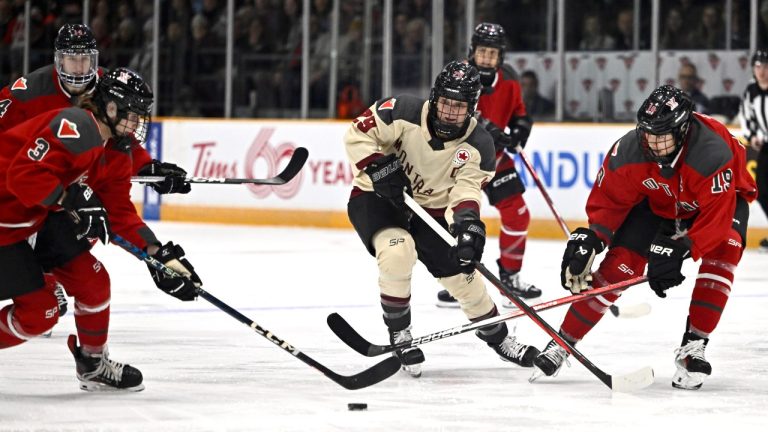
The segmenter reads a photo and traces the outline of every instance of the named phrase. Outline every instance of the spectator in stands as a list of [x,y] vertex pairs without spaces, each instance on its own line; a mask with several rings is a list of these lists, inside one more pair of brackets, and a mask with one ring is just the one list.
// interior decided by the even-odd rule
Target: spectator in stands
[[579,43],[579,50],[584,51],[598,51],[611,49],[613,44],[612,40],[603,31],[601,27],[600,17],[595,14],[590,14],[585,16],[583,23],[582,33],[582,37]]
[[684,21],[680,10],[674,8],[669,10],[666,18],[663,32],[660,39],[660,48],[668,50],[684,50],[690,48],[690,37],[683,25]]
[[116,31],[112,38],[112,57],[113,61],[110,66],[115,67],[119,65],[125,65],[129,64],[134,51],[137,46],[136,29],[134,20],[128,16],[120,22]]
[[685,63],[679,68],[678,77],[679,88],[689,95],[693,101],[695,105],[694,111],[706,114],[710,114],[709,103],[709,99],[701,92],[700,87],[701,83],[698,75],[696,66],[691,63]]
[[528,114],[536,120],[539,120],[547,117],[551,117],[554,113],[554,106],[553,102],[545,98],[540,94],[538,89],[539,83],[538,78],[535,72],[531,70],[526,70],[521,74],[520,81],[524,105]]
[[[618,13],[616,21],[616,30],[611,33],[612,44],[611,49],[616,50],[625,51],[634,49],[634,18],[632,9],[625,9]],[[645,48],[642,44],[637,48],[641,49]],[[642,37],[639,42],[642,42]]]
[[692,48],[697,49],[724,49],[725,45],[725,35],[723,21],[716,6],[712,5],[708,5],[703,8],[701,18],[700,24],[692,34],[691,39]]

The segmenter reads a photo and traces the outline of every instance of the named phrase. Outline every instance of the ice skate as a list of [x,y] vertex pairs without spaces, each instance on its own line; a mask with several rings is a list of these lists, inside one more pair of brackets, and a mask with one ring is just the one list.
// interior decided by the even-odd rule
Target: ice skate
[[508,334],[500,344],[488,344],[499,356],[502,360],[511,362],[523,367],[532,367],[534,360],[539,354],[539,350],[533,346],[518,343],[515,336],[509,335]]
[[460,306],[459,302],[446,290],[442,290],[438,292],[436,306],[443,308],[459,308]]
[[672,379],[672,386],[676,388],[690,390],[697,390],[702,386],[704,379],[711,374],[711,365],[705,358],[705,349],[708,342],[708,338],[702,338],[691,333],[685,333],[681,346],[675,350],[676,357],[675,362],[677,370]]
[[[423,352],[418,348],[415,347],[398,350],[392,353],[396,357],[401,361],[403,371],[407,372],[412,377],[417,378],[421,376],[422,371],[421,364],[425,360]],[[397,344],[410,341],[413,339],[411,333],[411,326],[409,326],[403,330],[392,332],[390,334],[390,340],[391,344]]]
[[557,376],[564,363],[570,367],[570,363],[567,359],[569,355],[566,350],[559,345],[553,340],[551,340],[540,354],[534,359],[534,371],[532,375],[529,379],[529,382],[533,382],[542,376]]
[[[506,289],[507,289],[522,299],[534,299],[539,297],[542,295],[542,291],[533,285],[522,280],[521,280],[519,272],[512,272],[505,269],[501,266],[500,260],[496,260],[499,265],[499,278]],[[506,298],[504,300],[503,306],[507,308],[516,308],[513,302]]]
[[76,335],[70,335],[68,341],[69,348],[76,360],[76,373],[82,390],[95,392],[112,391],[128,391],[137,392],[144,389],[142,374],[139,370],[127,364],[117,362],[108,358],[108,352],[106,348],[99,354],[91,354],[83,352],[77,344],[77,339]]

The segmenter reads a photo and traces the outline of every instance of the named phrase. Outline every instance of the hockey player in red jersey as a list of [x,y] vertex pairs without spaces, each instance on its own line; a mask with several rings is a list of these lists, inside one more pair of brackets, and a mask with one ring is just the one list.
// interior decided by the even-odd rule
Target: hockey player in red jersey
[[95,237],[106,243],[113,230],[188,278],[167,278],[150,268],[151,275],[160,289],[182,300],[193,300],[196,296],[195,288],[201,283],[180,247],[170,242],[163,246],[136,213],[129,196],[131,169],[130,146],[146,132],[153,96],[145,82],[130,70],[119,68],[103,76],[90,95],[79,102],[84,109],[73,107],[48,111],[0,134],[0,168],[9,175],[0,181],[0,264],[4,273],[14,277],[0,287],[0,299],[13,298],[13,304],[0,310],[0,348],[17,345],[48,330],[58,321],[57,307],[51,279],[43,279],[43,271],[65,284],[68,294],[75,298],[75,321],[81,346],[77,346],[77,337],[71,335],[67,343],[76,359],[77,375],[83,390],[141,390],[143,378],[137,368],[109,359],[106,347],[109,321],[110,281],[106,269],[89,252],[91,245],[88,239]]
[[[701,262],[695,282],[681,345],[675,352],[676,372],[671,383],[675,388],[698,389],[712,369],[705,357],[705,349],[718,323],[732,288],[735,270],[743,253],[749,213],[748,203],[754,200],[757,192],[754,181],[746,170],[746,151],[723,125],[709,117],[692,111],[694,102],[680,89],[666,85],[655,89],[639,108],[637,126],[614,144],[598,174],[586,206],[589,228],[576,228],[567,244],[562,263],[561,281],[563,286],[575,293],[629,279],[646,271],[650,287],[660,297],[666,297],[668,289],[681,284],[686,279],[681,273],[683,261],[689,257]],[[573,343],[580,341],[598,322],[620,295],[606,294],[571,305],[560,328],[561,335]],[[542,374],[550,376],[558,372],[569,354],[552,341],[536,359],[533,380]],[[591,272],[592,261],[607,247],[607,253],[596,272]]]
[[[88,26],[81,24],[65,24],[60,28],[54,43],[55,51],[53,64],[45,66],[19,78],[9,85],[0,90],[0,132],[8,130],[26,120],[53,109],[75,106],[80,98],[89,96],[95,89],[98,79],[104,72],[98,65],[98,51],[95,37]],[[140,142],[134,141],[130,147],[132,159],[128,162],[134,175],[165,176],[165,181],[148,184],[159,193],[189,193],[191,184],[185,182],[186,171],[174,164],[153,160]],[[59,303],[59,314],[65,315],[68,305],[63,288],[59,284],[56,293]]]
[[[496,175],[484,189],[490,203],[498,209],[501,217],[499,268],[499,278],[505,286],[521,298],[531,299],[541,297],[541,290],[522,280],[520,276],[525,248],[530,215],[522,195],[525,189],[515,168],[514,160],[507,152],[514,153],[525,146],[533,123],[523,104],[521,88],[515,70],[502,63],[507,37],[502,26],[490,23],[481,23],[475,28],[469,51],[469,62],[479,70],[483,90],[478,104],[479,120],[494,140],[496,151]],[[438,307],[458,307],[458,303],[445,289],[438,293]],[[510,301],[505,300],[504,307],[515,307]],[[508,127],[510,132],[503,131]]]
[[[499,314],[472,262],[481,260],[485,239],[485,227],[480,218],[481,187],[493,177],[495,165],[492,139],[473,117],[481,87],[477,70],[471,65],[455,61],[447,65],[437,77],[428,101],[408,95],[386,98],[378,101],[355,120],[345,135],[346,150],[355,174],[354,185],[348,205],[349,218],[368,251],[378,262],[381,306],[392,344],[412,340],[410,303],[412,270],[418,259],[443,286],[459,299],[460,306],[469,320],[477,321]],[[517,341],[515,335],[509,335],[506,322],[480,328],[476,334],[503,359],[528,368],[539,350]],[[403,201],[405,189],[432,215],[458,239],[458,245],[451,249],[423,220],[411,216]],[[424,356],[419,348],[396,351],[407,372],[419,377]]]
[[[0,90],[0,131],[8,130],[23,121],[47,111],[76,105],[79,98],[93,92],[96,84],[103,71],[98,65],[98,52],[95,37],[88,26],[81,24],[65,24],[60,29],[55,40],[54,64],[45,66],[19,78],[9,85]],[[154,160],[140,144],[131,147],[133,162],[133,175],[164,176],[165,181],[148,184],[159,193],[189,193],[191,184],[184,182],[186,171],[175,165]]]

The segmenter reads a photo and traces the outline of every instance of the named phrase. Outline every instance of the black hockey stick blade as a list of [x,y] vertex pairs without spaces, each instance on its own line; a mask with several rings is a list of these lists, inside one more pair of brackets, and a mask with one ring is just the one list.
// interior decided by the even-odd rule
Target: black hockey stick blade
[[[396,357],[391,357],[363,371],[353,375],[347,376],[336,373],[284,340],[278,337],[273,333],[206,291],[202,287],[197,287],[197,294],[210,303],[248,327],[284,351],[292,355],[304,363],[319,371],[332,380],[346,389],[353,390],[364,388],[375,384],[395,374],[400,369],[401,363]],[[112,241],[139,259],[144,261],[154,268],[171,277],[181,277],[178,273],[133,244],[118,235],[113,235]]]
[[355,351],[362,355],[369,357],[373,357],[390,352],[395,351],[396,347],[392,345],[386,346],[373,344],[364,338],[340,315],[334,312],[328,315],[327,319],[327,323],[329,327],[337,337]]
[[[269,178],[235,178],[213,177],[189,177],[185,178],[185,182],[189,183],[226,184],[245,184],[268,185],[281,185],[285,184],[294,178],[302,169],[308,157],[308,152],[306,148],[298,147],[294,151],[286,167],[277,176]],[[165,180],[164,176],[135,176],[130,178],[132,183],[153,183]]]

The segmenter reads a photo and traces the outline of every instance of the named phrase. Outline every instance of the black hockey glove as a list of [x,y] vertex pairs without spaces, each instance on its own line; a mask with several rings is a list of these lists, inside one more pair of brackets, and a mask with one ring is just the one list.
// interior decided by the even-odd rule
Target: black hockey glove
[[690,257],[690,242],[687,238],[675,239],[662,234],[657,234],[650,246],[648,258],[648,268],[647,273],[649,285],[656,295],[662,298],[666,297],[665,291],[670,288],[681,284],[685,278],[681,272],[684,259]]
[[158,288],[166,293],[183,301],[190,301],[195,299],[198,295],[196,288],[202,286],[202,282],[194,270],[194,268],[185,257],[184,250],[178,245],[168,242],[157,251],[152,257],[158,260],[171,269],[182,275],[182,277],[171,277],[156,269],[148,265],[149,270],[154,281]]
[[523,125],[516,125],[513,127],[511,127],[510,133],[511,149],[516,153],[523,149],[527,143],[528,138],[530,134],[530,128]]
[[394,153],[375,160],[367,165],[364,170],[369,176],[373,183],[374,192],[379,196],[389,200],[400,208],[406,208],[404,201],[403,192],[405,191],[411,196],[413,195],[410,180],[403,170],[401,162]]
[[481,261],[485,243],[486,232],[484,223],[480,220],[474,219],[466,219],[451,225],[450,230],[457,240],[457,245],[452,248],[451,255],[454,255],[463,273],[470,274],[475,270],[473,261]]
[[112,234],[106,211],[102,203],[90,187],[85,184],[76,183],[71,185],[67,188],[63,199],[61,205],[68,213],[76,225],[76,239],[80,240],[83,238],[98,238],[103,244],[107,244]]
[[512,138],[501,129],[493,123],[487,120],[483,123],[486,130],[491,136],[493,140],[496,151],[503,151],[504,149],[508,149],[514,151],[513,147],[513,142]]
[[592,277],[591,272],[591,267],[595,257],[603,251],[605,245],[591,229],[581,227],[574,230],[571,234],[564,253],[561,268],[561,285],[575,294],[591,288]]
[[163,162],[157,160],[153,160],[141,168],[138,172],[138,176],[162,176],[166,178],[163,181],[154,183],[147,183],[151,187],[159,194],[174,194],[172,193],[186,194],[190,192],[192,186],[186,181],[187,172],[183,169],[175,164]]

